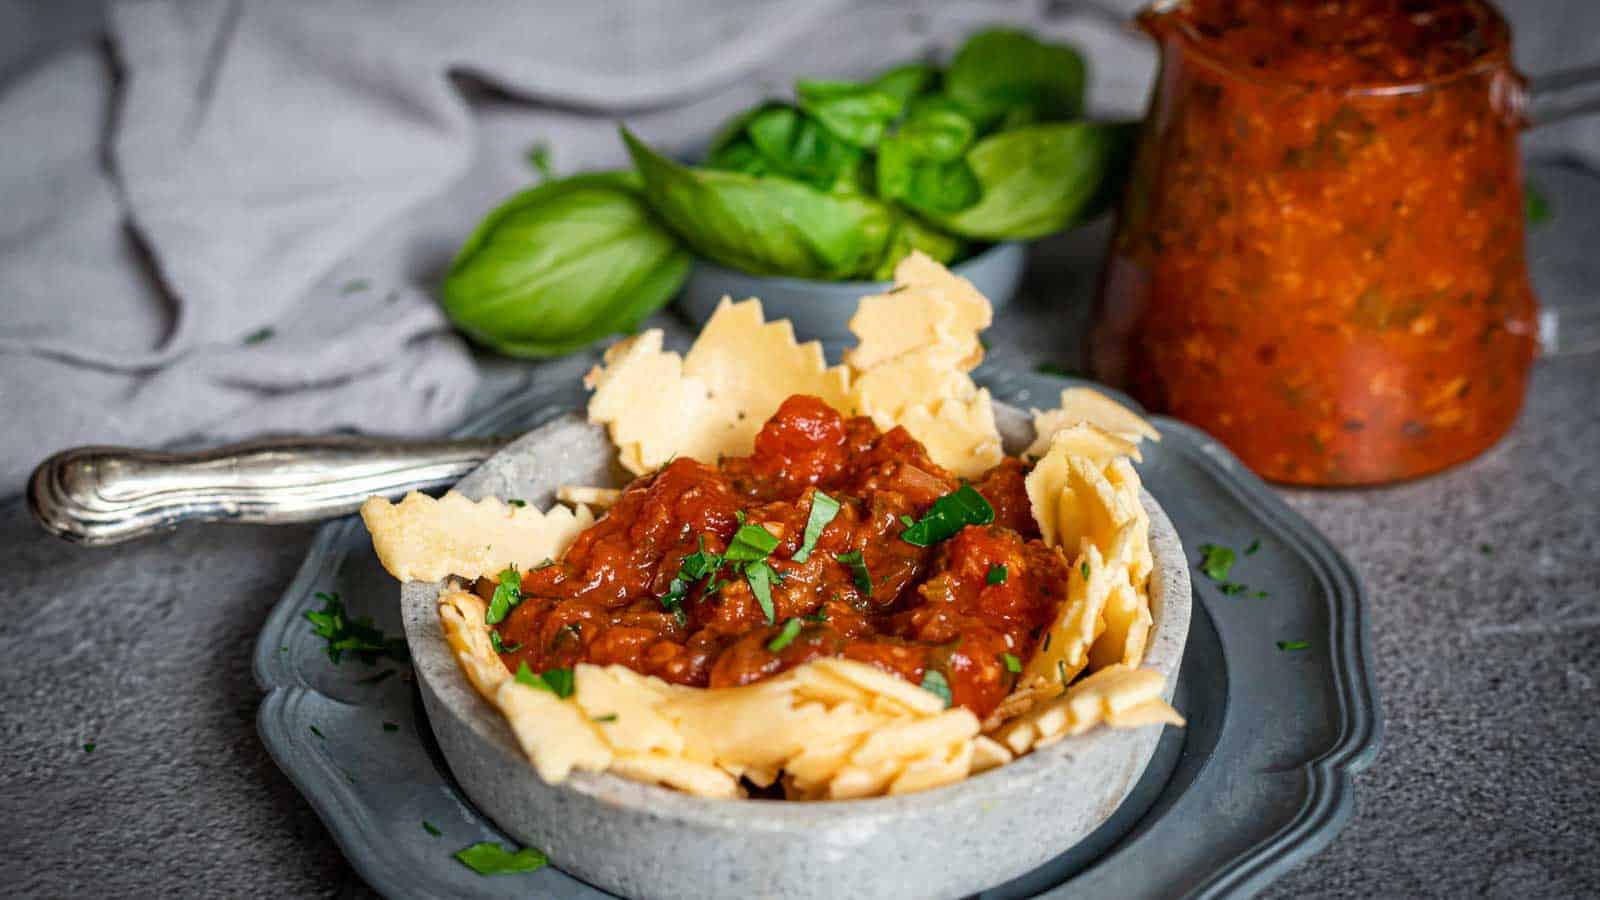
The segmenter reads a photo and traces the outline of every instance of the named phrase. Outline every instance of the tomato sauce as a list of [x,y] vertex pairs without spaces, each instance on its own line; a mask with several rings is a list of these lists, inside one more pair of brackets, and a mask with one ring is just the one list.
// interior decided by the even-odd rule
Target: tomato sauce
[[1163,65],[1106,272],[1093,351],[1096,371],[1152,407],[1198,424],[1222,440],[1257,472],[1276,481],[1322,485],[1382,482],[1424,474],[1472,457],[1493,443],[1516,419],[1535,348],[1535,302],[1525,268],[1521,174],[1516,145],[1522,83],[1509,64],[1509,29],[1493,10],[1478,0],[1188,0],[1140,20],[1163,45]]
[[[523,599],[497,627],[508,667],[540,671],[584,662],[621,665],[679,684],[713,688],[747,684],[820,657],[840,656],[872,664],[918,685],[932,671],[944,676],[954,703],[986,717],[1010,691],[1017,676],[1011,669],[1029,658],[1040,633],[1053,621],[1067,587],[1068,565],[1059,552],[1041,543],[1022,484],[1027,470],[1019,460],[1006,460],[972,485],[996,510],[993,524],[966,526],[948,539],[923,548],[900,539],[903,530],[961,482],[932,462],[923,447],[901,427],[882,433],[866,417],[846,419],[817,398],[798,395],[787,400],[759,432],[752,455],[709,464],[681,458],[627,486],[613,509],[576,539],[561,561],[522,574]],[[688,556],[727,551],[742,518],[779,538],[766,560],[780,578],[770,588],[775,615],[770,623],[748,581],[730,569],[695,582],[680,603],[681,617],[663,603]],[[840,503],[805,561],[795,561],[818,490]],[[859,551],[870,588],[858,582],[858,571],[838,558]],[[792,620],[800,624],[787,643],[773,645]],[[477,590],[488,599],[495,583],[482,579]]]

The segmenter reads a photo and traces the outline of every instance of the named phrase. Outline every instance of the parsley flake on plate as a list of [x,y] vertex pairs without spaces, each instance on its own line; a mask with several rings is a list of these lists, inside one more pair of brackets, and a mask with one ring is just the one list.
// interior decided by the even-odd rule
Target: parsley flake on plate
[[1225,582],[1236,559],[1236,555],[1233,549],[1226,546],[1209,543],[1199,545],[1199,549],[1202,555],[1200,566],[1201,570],[1207,577],[1216,582]]
[[399,638],[386,638],[383,632],[374,625],[370,617],[351,619],[347,614],[338,593],[317,592],[314,596],[325,604],[321,610],[307,610],[303,615],[312,625],[314,634],[327,641],[326,651],[332,663],[339,664],[345,653],[349,653],[366,665],[375,665],[380,657],[387,656],[402,663],[408,660],[408,653],[404,640]]
[[926,513],[901,533],[900,538],[913,546],[926,547],[952,537],[967,525],[985,525],[994,521],[994,509],[980,492],[965,483],[958,489],[935,500]]
[[436,837],[441,836],[442,834],[441,830],[424,819],[421,824],[423,829],[429,834]]
[[547,865],[548,860],[544,853],[534,848],[524,848],[513,851],[495,842],[480,842],[457,852],[454,857],[480,875],[514,874],[535,871]]
[[952,694],[946,678],[943,673],[933,669],[928,669],[924,675],[919,687],[941,698],[945,708],[950,708],[952,701]]
[[270,339],[275,335],[275,329],[269,326],[261,328],[245,336],[242,343],[247,346],[258,344]]
[[1278,641],[1277,646],[1280,651],[1299,651],[1309,649],[1311,645],[1306,641]]

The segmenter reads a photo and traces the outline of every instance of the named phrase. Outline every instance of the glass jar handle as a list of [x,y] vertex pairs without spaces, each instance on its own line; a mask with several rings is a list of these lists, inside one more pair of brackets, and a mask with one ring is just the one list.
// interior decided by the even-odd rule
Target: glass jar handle
[[1537,127],[1584,115],[1600,112],[1600,63],[1531,76],[1527,88],[1527,106],[1524,113],[1528,127]]

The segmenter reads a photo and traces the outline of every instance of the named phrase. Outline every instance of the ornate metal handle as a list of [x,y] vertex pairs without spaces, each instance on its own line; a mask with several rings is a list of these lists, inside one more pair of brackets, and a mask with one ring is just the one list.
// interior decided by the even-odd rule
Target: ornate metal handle
[[69,541],[102,546],[141,537],[191,521],[221,521],[268,524],[310,521],[351,513],[370,495],[398,496],[409,490],[437,487],[455,482],[507,442],[503,437],[411,442],[397,442],[358,438],[274,438],[194,453],[162,453],[115,447],[85,447],[66,450],[43,461],[31,476],[28,494],[30,509],[45,529]]

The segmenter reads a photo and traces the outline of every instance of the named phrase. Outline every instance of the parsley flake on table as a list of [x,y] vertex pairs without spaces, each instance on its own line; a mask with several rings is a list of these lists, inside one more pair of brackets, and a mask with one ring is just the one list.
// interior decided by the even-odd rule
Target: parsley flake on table
[[1004,564],[995,564],[990,567],[986,575],[985,581],[989,585],[998,585],[1006,583],[1008,576],[1008,567]]
[[801,544],[792,557],[794,562],[803,563],[807,561],[823,531],[836,516],[840,509],[840,502],[819,491],[814,491],[810,509]]
[[835,560],[844,565],[851,571],[854,584],[866,597],[872,597],[872,579],[864,560],[863,552],[858,549],[835,555]]
[[1278,641],[1277,646],[1280,651],[1299,651],[1309,649],[1311,645],[1306,641]]
[[1245,551],[1245,555],[1253,555],[1259,550],[1261,545],[1259,539],[1253,539]]
[[964,484],[960,488],[937,499],[921,517],[901,533],[900,538],[913,546],[926,547],[952,537],[967,525],[985,525],[994,521],[995,515],[993,508],[982,494],[969,485]]
[[533,673],[525,661],[520,664],[514,677],[517,682],[532,688],[550,692],[563,699],[571,696],[574,689],[573,671],[569,668],[552,668],[540,673]]
[[495,625],[502,621],[523,599],[521,592],[521,578],[516,566],[512,564],[498,574],[498,582],[485,615],[486,624]]
[[242,343],[247,346],[261,343],[272,338],[275,334],[275,330],[272,326],[264,327],[252,332],[244,337]]
[[792,643],[803,627],[801,619],[797,618],[790,618],[786,622],[779,634],[772,639],[767,645],[767,649],[773,653],[778,653]]
[[320,739],[325,739],[325,736],[316,725],[308,725],[309,729],[314,735]]
[[95,742],[87,742],[82,745],[84,753],[93,753],[97,745]]
[[424,819],[421,824],[423,829],[430,835],[437,837],[442,835],[442,831]]
[[386,638],[383,632],[374,625],[369,617],[351,619],[347,614],[338,593],[317,592],[314,596],[324,602],[322,610],[308,610],[303,614],[311,624],[315,635],[327,641],[326,651],[332,663],[339,664],[345,653],[350,653],[365,665],[375,665],[380,657],[387,656],[399,662],[406,662],[409,656],[404,640],[399,638]]
[[544,853],[534,848],[524,848],[513,851],[495,842],[480,842],[457,852],[454,856],[462,863],[481,875],[515,874],[535,871],[547,865],[548,860]]
[[919,687],[941,698],[945,708],[950,708],[952,701],[952,694],[946,678],[943,673],[933,669],[928,669],[924,675]]
[[1236,553],[1229,547],[1210,543],[1200,544],[1199,549],[1202,555],[1200,566],[1203,573],[1212,580],[1219,583],[1227,581],[1229,572],[1236,561]]

